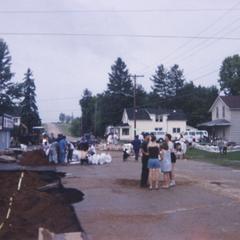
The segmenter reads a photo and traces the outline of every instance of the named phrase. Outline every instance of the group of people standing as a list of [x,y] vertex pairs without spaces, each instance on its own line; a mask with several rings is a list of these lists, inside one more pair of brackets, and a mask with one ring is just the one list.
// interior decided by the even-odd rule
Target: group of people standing
[[140,187],[149,187],[150,190],[159,189],[159,181],[160,169],[163,174],[164,178],[164,184],[160,187],[167,189],[176,185],[174,173],[174,168],[176,161],[176,156],[175,151],[174,144],[171,140],[171,134],[166,134],[164,142],[160,145],[157,141],[156,137],[147,133],[144,134],[144,139],[140,147],[142,154],[142,169]]
[[57,138],[54,138],[54,136],[48,137],[46,134],[43,138],[42,144],[45,154],[49,161],[50,162],[57,164],[64,164],[71,161],[72,159],[73,154],[74,146],[69,140],[68,142],[65,135],[59,134]]

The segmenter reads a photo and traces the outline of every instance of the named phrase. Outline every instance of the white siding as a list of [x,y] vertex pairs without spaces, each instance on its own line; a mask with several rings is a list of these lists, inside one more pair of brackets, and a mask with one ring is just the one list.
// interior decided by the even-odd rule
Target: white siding
[[[212,120],[221,119],[225,119],[229,121],[231,121],[231,112],[229,108],[221,99],[222,98],[218,98],[213,107],[212,112]],[[223,108],[225,108],[225,117],[223,114]],[[217,110],[218,107],[218,119],[216,115]]]
[[180,128],[180,133],[186,132],[187,124],[186,126],[186,121],[182,121],[178,120],[180,121],[174,120],[176,121],[170,120],[172,121],[168,121],[168,124],[166,132],[170,134],[174,137],[179,137],[180,134],[178,133],[173,133],[173,128]]
[[238,110],[232,110],[231,115],[232,117],[230,131],[230,139],[228,140],[233,141],[239,143],[240,143],[240,111]]
[[124,110],[122,120],[123,123],[128,123],[128,116],[126,110]]

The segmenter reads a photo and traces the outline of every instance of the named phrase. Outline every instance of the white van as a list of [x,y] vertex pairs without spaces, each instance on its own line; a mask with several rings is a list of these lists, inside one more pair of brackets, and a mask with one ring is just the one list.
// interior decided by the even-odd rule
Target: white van
[[190,130],[191,131],[186,131],[184,134],[184,139],[189,142],[190,142],[190,143],[194,141],[199,142],[201,139],[209,137],[208,136],[208,132],[205,130],[198,130],[194,131]]
[[166,132],[162,131],[145,131],[146,133],[153,134],[155,136],[156,136],[157,141],[160,141],[161,142],[165,140]]

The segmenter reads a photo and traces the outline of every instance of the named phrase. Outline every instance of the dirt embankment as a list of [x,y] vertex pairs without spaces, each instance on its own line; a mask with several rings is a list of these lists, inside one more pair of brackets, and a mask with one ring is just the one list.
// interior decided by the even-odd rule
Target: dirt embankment
[[43,150],[35,150],[33,151],[25,152],[20,160],[20,165],[29,166],[41,166],[52,165],[48,160]]
[[[9,240],[33,240],[37,239],[38,229],[40,227],[46,228],[55,233],[71,232],[80,231],[81,227],[77,221],[75,214],[69,203],[74,202],[74,194],[78,195],[78,201],[82,197],[81,192],[70,194],[74,191],[67,191],[67,195],[65,190],[57,188],[52,191],[41,191],[38,189],[52,182],[58,181],[59,176],[53,172],[46,172],[42,173],[38,172],[25,172],[23,177],[21,190],[17,192],[18,180],[21,173],[19,172],[0,172],[0,183],[2,187],[0,193],[0,224],[4,221],[4,225],[0,232],[0,239]],[[9,203],[9,198],[13,196],[13,201],[12,210],[9,219],[5,219],[7,214]]]

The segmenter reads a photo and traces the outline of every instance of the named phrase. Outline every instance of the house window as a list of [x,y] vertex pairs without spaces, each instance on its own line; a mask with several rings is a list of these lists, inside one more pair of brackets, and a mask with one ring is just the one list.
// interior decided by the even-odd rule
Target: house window
[[225,118],[225,106],[223,106],[222,109],[222,117]]
[[128,136],[129,134],[129,128],[123,128],[122,131],[122,135],[124,136]]
[[218,120],[219,116],[219,109],[220,108],[216,107],[216,117]]
[[156,120],[155,118],[156,122],[163,122],[163,116],[161,115],[156,115]]
[[162,128],[155,128],[155,131],[162,131]]
[[173,133],[180,133],[181,131],[181,129],[179,128],[173,128]]

